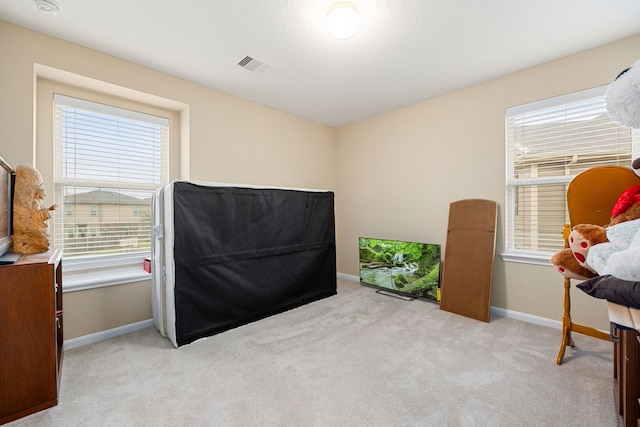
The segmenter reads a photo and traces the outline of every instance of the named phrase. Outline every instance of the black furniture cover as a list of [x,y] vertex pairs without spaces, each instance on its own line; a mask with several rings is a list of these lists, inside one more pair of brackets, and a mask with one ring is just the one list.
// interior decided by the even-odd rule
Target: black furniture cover
[[174,265],[164,271],[172,272],[174,277],[166,277],[165,292],[173,292],[173,298],[166,298],[166,302],[176,304],[164,309],[176,311],[166,319],[175,319],[175,347],[311,302],[336,294],[336,263],[334,209],[334,193],[323,191],[207,185],[178,181],[164,189],[173,193],[164,195],[164,244],[173,241],[173,248],[164,247],[164,261]]

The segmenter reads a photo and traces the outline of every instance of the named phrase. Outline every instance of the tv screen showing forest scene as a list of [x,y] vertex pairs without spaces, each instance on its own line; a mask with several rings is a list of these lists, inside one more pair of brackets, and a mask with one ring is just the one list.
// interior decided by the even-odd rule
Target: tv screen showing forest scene
[[362,283],[382,288],[394,292],[427,299],[438,301],[439,297],[441,250],[440,244],[422,243],[360,237],[359,246],[360,279]]

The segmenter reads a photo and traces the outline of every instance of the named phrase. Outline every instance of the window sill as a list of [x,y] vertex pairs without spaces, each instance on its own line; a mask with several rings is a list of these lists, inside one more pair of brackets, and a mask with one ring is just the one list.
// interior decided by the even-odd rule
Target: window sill
[[552,265],[550,261],[551,254],[543,252],[513,252],[502,253],[500,254],[501,258],[504,262],[509,262],[529,264],[545,266],[551,267]]
[[142,281],[151,279],[151,274],[144,271],[142,265],[135,267],[128,266],[99,271],[83,272],[78,272],[71,274],[63,274],[63,293],[92,289]]

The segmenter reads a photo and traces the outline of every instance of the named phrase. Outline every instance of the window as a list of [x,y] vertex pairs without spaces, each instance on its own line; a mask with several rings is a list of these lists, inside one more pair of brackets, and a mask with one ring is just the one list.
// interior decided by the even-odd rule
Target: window
[[637,132],[619,124],[607,114],[604,97],[607,86],[592,89],[507,109],[506,114],[507,186],[506,209],[506,253],[502,258],[527,262],[548,264],[549,256],[563,248],[562,226],[569,221],[565,196],[568,183],[577,174],[590,167],[604,165],[617,165],[630,166],[631,160],[638,155],[640,139]]
[[150,252],[151,222],[150,211],[152,190],[168,182],[167,148],[168,142],[168,119],[61,95],[54,94],[54,169],[55,203],[64,208],[65,215],[56,218],[56,246],[63,249],[65,259],[93,256],[111,257],[124,254]]

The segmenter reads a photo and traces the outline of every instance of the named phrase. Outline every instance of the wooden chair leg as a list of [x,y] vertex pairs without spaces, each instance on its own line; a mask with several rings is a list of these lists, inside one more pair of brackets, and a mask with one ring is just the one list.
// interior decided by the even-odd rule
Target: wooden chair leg
[[571,308],[570,293],[570,288],[571,284],[569,278],[565,277],[564,280],[564,310],[562,330],[562,336],[560,348],[556,362],[557,366],[562,364],[566,348],[568,346],[574,347],[575,345],[571,336],[572,325],[570,312]]
[[610,334],[598,330],[594,328],[573,323],[571,318],[570,309],[571,311],[570,290],[570,279],[566,278],[564,280],[564,314],[562,324],[562,336],[560,348],[557,357],[556,362],[557,366],[562,364],[565,353],[566,347],[576,347],[572,336],[572,331],[599,339],[610,341]]
[[572,326],[571,322],[571,318],[568,316],[564,316],[563,319],[562,336],[560,348],[557,356],[556,365],[561,365],[562,364],[566,348],[567,346],[575,347],[575,344],[571,335]]

